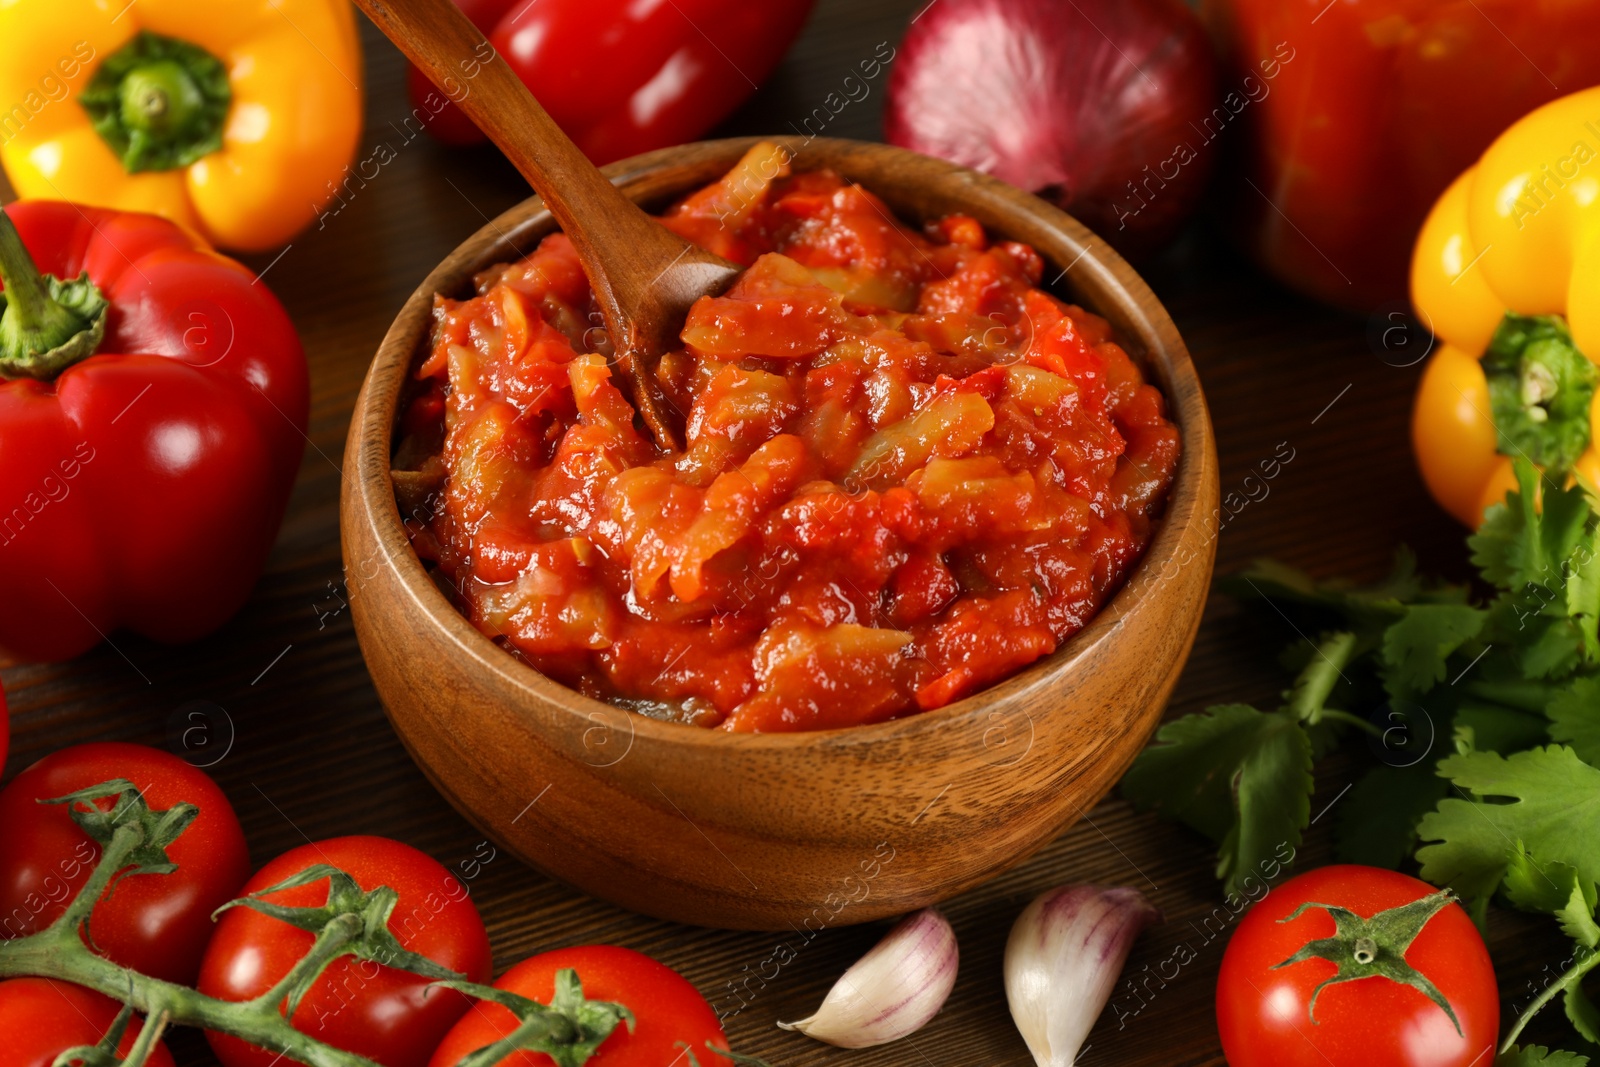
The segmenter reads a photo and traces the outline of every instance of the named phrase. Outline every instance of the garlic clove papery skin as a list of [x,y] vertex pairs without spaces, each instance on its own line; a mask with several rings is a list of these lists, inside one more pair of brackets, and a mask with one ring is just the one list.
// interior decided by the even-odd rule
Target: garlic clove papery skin
[[813,1016],[791,1023],[778,1022],[780,1028],[797,1031],[820,1041],[843,1048],[865,1048],[898,1040],[918,1030],[933,1018],[946,1002],[957,977],[959,954],[953,929],[941,913],[930,907],[904,918],[889,934],[839,978]]
[[1005,990],[1012,1017],[1039,1067],[1070,1067],[1118,981],[1135,937],[1147,926],[1160,921],[1161,915],[1135,888],[1074,885],[1051,890],[1036,898],[1019,916],[1008,939],[1004,959]]

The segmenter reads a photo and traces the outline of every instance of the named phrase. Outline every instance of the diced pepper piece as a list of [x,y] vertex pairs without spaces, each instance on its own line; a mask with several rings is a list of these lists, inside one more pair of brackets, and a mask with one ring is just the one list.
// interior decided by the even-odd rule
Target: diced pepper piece
[[891,716],[903,707],[902,688],[915,667],[904,653],[913,640],[909,632],[842,623],[823,628],[803,623],[770,626],[757,644],[755,654],[758,693],[735,709],[722,728],[737,732],[772,732],[824,729],[874,722]]
[[957,456],[972,450],[994,426],[994,412],[986,400],[977,394],[959,390],[941,394],[909,419],[886,427],[869,438],[848,473],[845,484],[883,488],[904,481],[911,472],[924,464],[934,455]]

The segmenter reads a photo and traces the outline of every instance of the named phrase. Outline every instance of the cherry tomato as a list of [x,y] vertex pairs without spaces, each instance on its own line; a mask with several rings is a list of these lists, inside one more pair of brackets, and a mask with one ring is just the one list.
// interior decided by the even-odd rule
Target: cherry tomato
[[[671,4],[648,4],[630,0],[567,0],[517,5],[499,22],[489,40],[560,125],[597,165],[698,138],[735,110],[776,67],[808,16],[815,0],[676,0]],[[585,56],[584,71],[570,60],[577,53]]]
[[1429,918],[1403,955],[1406,964],[1435,984],[1460,1023],[1460,1032],[1443,1009],[1418,988],[1378,975],[1326,986],[1316,999],[1314,1020],[1309,1007],[1316,987],[1337,972],[1336,964],[1320,957],[1277,967],[1310,942],[1336,934],[1335,920],[1322,908],[1310,908],[1290,922],[1280,922],[1306,903],[1338,906],[1366,919],[1434,893],[1434,886],[1395,871],[1341,864],[1307,872],[1274,889],[1246,915],[1227,946],[1217,983],[1217,1018],[1224,1054],[1231,1067],[1466,1067],[1493,1061],[1499,1009],[1496,981],[1484,942],[1464,910],[1453,902]]
[[[597,164],[696,139],[734,111],[775,68],[803,26],[815,0],[675,0],[671,3],[630,0],[455,0],[570,138]],[[449,92],[441,92],[413,69],[407,80],[416,121],[448,144],[470,144],[485,139],[471,121],[448,100],[472,93],[477,60],[467,59]],[[830,113],[821,108],[803,119],[809,132]],[[863,59],[862,70],[882,70],[883,53]]]
[[233,897],[249,872],[247,848],[239,822],[225,795],[206,774],[168,752],[127,743],[91,743],[59,750],[24,770],[0,794],[0,936],[11,938],[42,930],[58,917],[90,873],[100,848],[72,821],[67,806],[36,803],[121,777],[135,783],[155,811],[186,801],[199,807],[199,815],[167,851],[178,869],[172,873],[128,876],[115,884],[95,907],[90,923],[93,944],[110,960],[145,974],[177,983],[193,982],[212,929],[211,913]]
[[[75,985],[46,979],[25,977],[0,982],[0,1033],[5,1039],[0,1045],[0,1067],[51,1067],[57,1055],[71,1047],[97,1044],[110,1029],[122,1005],[98,993]],[[149,1067],[173,1067],[173,1059],[163,1043],[157,1042],[146,1062]],[[142,1028],[137,1018],[132,1020],[117,1049],[126,1056]]]
[[[402,946],[482,984],[491,978],[491,953],[486,930],[464,886],[438,862],[408,845],[376,836],[349,836],[303,845],[272,860],[247,881],[239,896],[261,891],[317,864],[329,864],[350,874],[365,891],[386,884],[399,894],[388,926]],[[430,987],[430,979],[347,955],[334,961],[305,996],[292,1020],[294,1027],[324,1042],[391,1067],[423,1067],[433,1047],[472,1004],[463,993]],[[207,995],[230,1001],[247,1000],[268,990],[311,948],[315,935],[244,907],[235,907],[222,915],[204,958],[198,988]],[[230,1036],[207,1032],[212,1048],[226,1067],[268,1067],[279,1057]],[[328,899],[325,881],[270,894],[268,901],[293,906],[320,905]]]
[[8,750],[9,734],[8,714],[3,686],[0,686],[0,773],[3,773],[4,765]]
[[[614,1001],[632,1009],[637,1027],[630,1033],[624,1022],[606,1040],[585,1067],[663,1067],[688,1064],[684,1046],[692,1050],[702,1067],[720,1067],[730,1061],[707,1051],[707,1043],[724,1050],[729,1047],[715,1012],[693,986],[673,970],[641,953],[615,946],[597,945],[557,950],[534,956],[512,967],[495,986],[546,1004],[554,996],[556,972],[567,967],[576,971],[587,999]],[[509,1009],[483,1001],[460,1021],[436,1048],[428,1067],[451,1067],[465,1055],[511,1033],[516,1023]],[[503,1067],[552,1067],[554,1061],[545,1054],[521,1052],[502,1060]]]

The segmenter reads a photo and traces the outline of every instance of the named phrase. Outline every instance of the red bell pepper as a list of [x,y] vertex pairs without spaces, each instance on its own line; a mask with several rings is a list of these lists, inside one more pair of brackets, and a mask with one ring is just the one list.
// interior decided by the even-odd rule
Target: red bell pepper
[[[568,135],[598,164],[698,138],[735,110],[774,69],[803,26],[815,0],[472,0],[455,0]],[[416,114],[439,139],[454,145],[484,140],[474,125],[415,69],[409,83]],[[454,88],[470,92],[470,84]]]
[[0,275],[5,303],[0,319],[0,648],[28,659],[58,659],[78,655],[121,626],[167,643],[194,640],[216,629],[239,609],[252,589],[273,543],[304,448],[309,396],[304,352],[284,309],[248,269],[203,247],[192,234],[161,218],[45,201],[13,204],[0,213]]

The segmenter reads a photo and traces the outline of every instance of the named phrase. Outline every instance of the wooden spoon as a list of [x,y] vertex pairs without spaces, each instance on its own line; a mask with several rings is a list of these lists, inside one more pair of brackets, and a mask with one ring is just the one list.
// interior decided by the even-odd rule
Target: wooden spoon
[[450,0],[355,0],[376,26],[478,125],[527,179],[573,242],[599,304],[619,364],[632,385],[636,406],[660,446],[671,451],[681,448],[675,420],[667,416],[668,402],[653,374],[659,356],[676,346],[689,306],[701,296],[721,292],[742,269],[686,241],[660,225],[614,187],[563,132],[484,37]]

